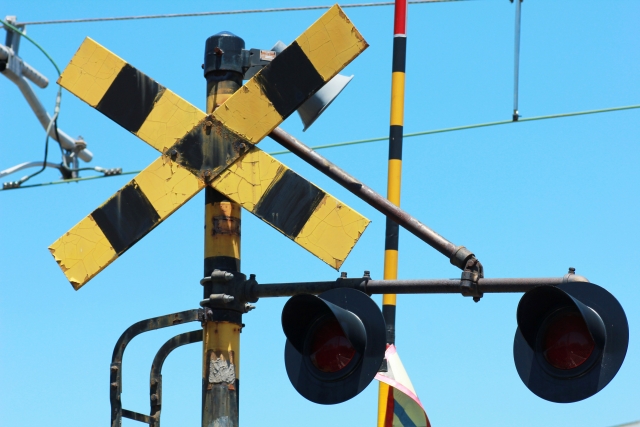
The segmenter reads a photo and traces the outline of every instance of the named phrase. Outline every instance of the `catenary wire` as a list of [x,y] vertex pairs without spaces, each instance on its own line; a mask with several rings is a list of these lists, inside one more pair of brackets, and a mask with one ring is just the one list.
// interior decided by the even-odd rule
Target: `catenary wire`
[[[584,111],[532,117],[528,118],[522,118],[516,122],[510,120],[491,122],[432,130],[405,134],[402,136],[405,138],[457,131],[493,126],[542,120],[577,116],[635,109],[640,108],[640,104],[626,106]],[[123,175],[137,174],[142,171],[130,171],[121,173],[117,175],[103,176],[97,176],[64,180],[21,186],[16,189],[44,186],[84,181]],[[314,150],[333,148],[359,144],[369,143],[387,140],[389,137],[380,137],[323,145],[311,147]],[[289,150],[274,152],[268,154],[272,155],[277,155],[290,154]]]
[[[35,25],[58,24],[97,22],[150,19],[177,18],[224,15],[245,14],[283,12],[316,10],[329,9],[333,5],[323,5],[319,6],[312,6],[290,7],[274,8],[254,9],[223,11],[197,12],[189,13],[163,14],[115,17],[93,18],[67,19],[56,20],[19,22],[19,25]],[[391,6],[395,2],[375,2],[371,3],[360,3],[339,5],[342,8],[372,7],[383,6]],[[441,3],[446,2],[469,1],[471,0],[410,0],[409,4]]]
[[[463,130],[522,122],[550,119],[568,117],[592,114],[609,112],[627,110],[640,108],[640,104],[634,105],[594,110],[558,114],[532,117],[528,118],[521,118],[516,122],[510,120],[491,122],[447,128],[403,134],[404,138],[419,136]],[[388,136],[368,139],[358,140],[339,143],[322,145],[311,147],[314,150],[324,149],[352,145],[388,140]],[[273,155],[282,155],[292,153],[288,150],[279,151],[269,154]]]

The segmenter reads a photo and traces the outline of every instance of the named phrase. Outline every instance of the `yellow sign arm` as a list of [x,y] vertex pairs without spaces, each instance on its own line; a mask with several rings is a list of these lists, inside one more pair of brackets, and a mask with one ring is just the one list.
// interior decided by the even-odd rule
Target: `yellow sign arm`
[[298,175],[286,166],[257,147],[253,147],[249,152],[214,179],[211,186],[231,199],[334,268],[339,269],[370,221],[337,199]]

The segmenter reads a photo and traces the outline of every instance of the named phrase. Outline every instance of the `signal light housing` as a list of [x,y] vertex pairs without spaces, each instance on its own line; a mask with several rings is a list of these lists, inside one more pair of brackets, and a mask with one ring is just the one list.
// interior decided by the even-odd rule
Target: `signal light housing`
[[337,404],[355,397],[373,380],[382,363],[386,347],[386,336],[384,319],[376,303],[367,295],[357,290],[346,288],[341,288],[324,292],[318,296],[303,294],[294,296],[285,304],[282,315],[282,326],[287,339],[285,347],[285,363],[288,376],[295,389],[304,397],[313,402],[323,404]]
[[521,298],[517,311],[518,328],[514,340],[514,360],[518,373],[525,384],[533,393],[546,400],[559,403],[569,403],[585,399],[597,393],[609,383],[617,373],[625,357],[628,345],[628,324],[624,311],[617,300],[609,292],[595,284],[584,282],[571,282],[556,286],[540,286],[529,291]]

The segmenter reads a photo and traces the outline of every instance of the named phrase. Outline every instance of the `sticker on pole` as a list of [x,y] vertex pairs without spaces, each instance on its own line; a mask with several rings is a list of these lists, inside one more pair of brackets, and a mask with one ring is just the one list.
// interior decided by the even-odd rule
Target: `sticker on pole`
[[375,378],[380,381],[390,386],[386,408],[386,414],[383,427],[432,427],[422,404],[419,400],[407,373],[398,355],[394,345],[390,345],[387,349],[385,355],[387,362],[387,372],[379,372]]

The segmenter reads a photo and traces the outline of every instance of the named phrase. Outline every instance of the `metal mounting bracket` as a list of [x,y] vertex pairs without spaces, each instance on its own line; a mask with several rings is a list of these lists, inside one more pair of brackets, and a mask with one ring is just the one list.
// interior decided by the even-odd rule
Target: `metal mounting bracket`
[[[129,418],[152,425],[152,420],[150,416],[127,410],[122,408],[121,396],[122,392],[122,363],[123,355],[127,345],[133,338],[142,333],[163,328],[190,322],[201,321],[203,318],[203,310],[199,309],[194,309],[186,311],[147,319],[136,323],[127,328],[118,340],[115,346],[110,367],[110,392],[111,414],[111,427],[122,427],[122,417]],[[168,344],[167,342],[161,349],[165,348]]]

